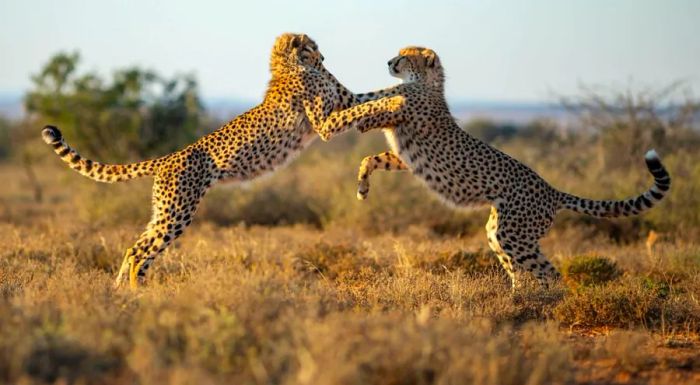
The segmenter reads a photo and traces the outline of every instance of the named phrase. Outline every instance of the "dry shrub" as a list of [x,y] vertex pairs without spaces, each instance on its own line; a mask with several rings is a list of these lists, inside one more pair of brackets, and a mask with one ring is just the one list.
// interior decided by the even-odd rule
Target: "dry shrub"
[[343,279],[353,278],[364,272],[369,273],[378,270],[379,266],[374,260],[364,257],[361,249],[345,244],[336,244],[332,245],[324,242],[320,242],[313,245],[307,246],[300,251],[296,252],[292,258],[295,270],[303,273],[308,272],[319,275],[324,278],[334,280],[338,278]]
[[122,357],[93,351],[84,347],[78,342],[67,340],[62,337],[49,334],[36,337],[29,353],[24,359],[23,370],[30,378],[49,383],[53,383],[60,378],[70,383],[74,383],[79,380],[86,383],[98,383],[103,379],[125,369]]
[[651,337],[647,334],[639,331],[629,330],[620,330],[614,332],[606,337],[597,349],[598,356],[605,358],[613,358],[620,367],[630,372],[637,372],[651,365],[654,361],[653,357],[649,354],[648,348],[652,341]]
[[61,171],[63,188],[69,189],[72,193],[70,198],[77,209],[77,213],[70,215],[71,220],[80,219],[86,223],[90,223],[98,227],[133,224],[144,226],[149,221],[151,213],[151,194],[152,178],[145,178],[122,183],[107,184],[97,183],[75,174],[73,170]]
[[508,328],[497,329],[487,322],[454,323],[448,320],[423,318],[420,314],[414,319],[389,315],[378,317],[332,317],[319,324],[311,325],[307,328],[308,338],[301,355],[301,367],[296,377],[289,383],[316,384],[447,384],[465,383],[481,385],[539,384],[566,383],[570,377],[570,350],[558,340],[555,328],[547,326],[526,326],[522,337],[518,337]]
[[422,260],[417,263],[417,267],[435,274],[445,274],[456,270],[460,270],[469,275],[502,272],[505,276],[505,272],[498,262],[497,258],[491,251],[490,253],[482,249],[475,252],[464,250],[459,250],[451,252],[442,252],[427,260]]

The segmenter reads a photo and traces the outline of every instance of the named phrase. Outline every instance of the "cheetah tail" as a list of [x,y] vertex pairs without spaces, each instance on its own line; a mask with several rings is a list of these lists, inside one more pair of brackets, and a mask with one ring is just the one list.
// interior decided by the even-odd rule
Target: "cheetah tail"
[[598,217],[614,217],[635,215],[645,211],[652,207],[655,203],[659,201],[668,193],[671,183],[670,175],[665,168],[655,150],[650,150],[645,155],[645,161],[648,169],[654,178],[654,185],[645,192],[633,198],[618,201],[608,200],[594,200],[582,198],[562,192],[560,199],[559,208],[563,208]]
[[152,175],[155,171],[155,162],[151,160],[129,164],[104,164],[83,158],[70,146],[65,141],[59,129],[53,126],[47,125],[42,129],[42,138],[47,144],[51,145],[58,156],[74,170],[87,177],[100,182],[110,183],[128,180],[137,177]]

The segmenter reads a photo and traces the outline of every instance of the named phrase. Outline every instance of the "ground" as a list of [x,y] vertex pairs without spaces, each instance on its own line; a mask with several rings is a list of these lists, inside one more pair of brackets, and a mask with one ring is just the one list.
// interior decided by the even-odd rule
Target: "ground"
[[[1,166],[0,174],[10,177],[0,195],[0,383],[217,384],[695,384],[700,380],[700,246],[695,242],[662,235],[648,248],[644,238],[621,242],[584,231],[582,227],[561,224],[545,239],[544,248],[566,277],[562,284],[546,291],[529,282],[516,294],[488,248],[482,228],[459,235],[422,224],[381,231],[330,222],[260,226],[220,221],[221,196],[236,196],[239,190],[224,187],[215,191],[190,230],[156,262],[147,286],[136,292],[111,288],[124,251],[134,240],[147,219],[149,181],[97,187],[64,169],[48,167],[36,172],[47,183],[38,204],[20,167]],[[102,212],[94,208],[128,200],[139,201],[138,207],[120,206]],[[486,222],[487,209],[474,213]]]

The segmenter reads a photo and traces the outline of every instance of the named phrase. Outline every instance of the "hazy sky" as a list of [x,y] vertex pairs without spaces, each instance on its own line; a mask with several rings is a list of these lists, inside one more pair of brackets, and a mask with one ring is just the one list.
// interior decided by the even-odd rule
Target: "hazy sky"
[[248,1],[158,1],[0,0],[0,93],[23,91],[29,87],[29,77],[54,53],[61,50],[80,50],[84,68],[105,74],[129,64],[149,67],[169,76],[181,72],[195,73],[204,96],[259,99],[268,80],[268,54],[275,36],[283,32],[304,32],[315,38],[326,58],[326,66],[351,90],[364,91],[394,84],[386,69],[386,61],[405,45],[425,45],[438,51],[448,75],[447,92],[452,99],[529,101],[544,100],[555,94],[575,93],[579,84],[661,86],[675,80],[686,80],[696,92],[700,92],[700,0],[616,0],[408,1],[288,1],[284,2]]

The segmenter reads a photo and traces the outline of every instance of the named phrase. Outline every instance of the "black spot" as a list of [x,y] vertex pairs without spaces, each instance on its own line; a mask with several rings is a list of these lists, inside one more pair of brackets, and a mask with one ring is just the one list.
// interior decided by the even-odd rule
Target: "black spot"
[[659,200],[663,198],[663,194],[657,192],[653,190],[649,190],[650,193],[654,199]]
[[634,203],[634,205],[637,210],[641,210],[642,208],[642,200],[640,199],[636,199]]

